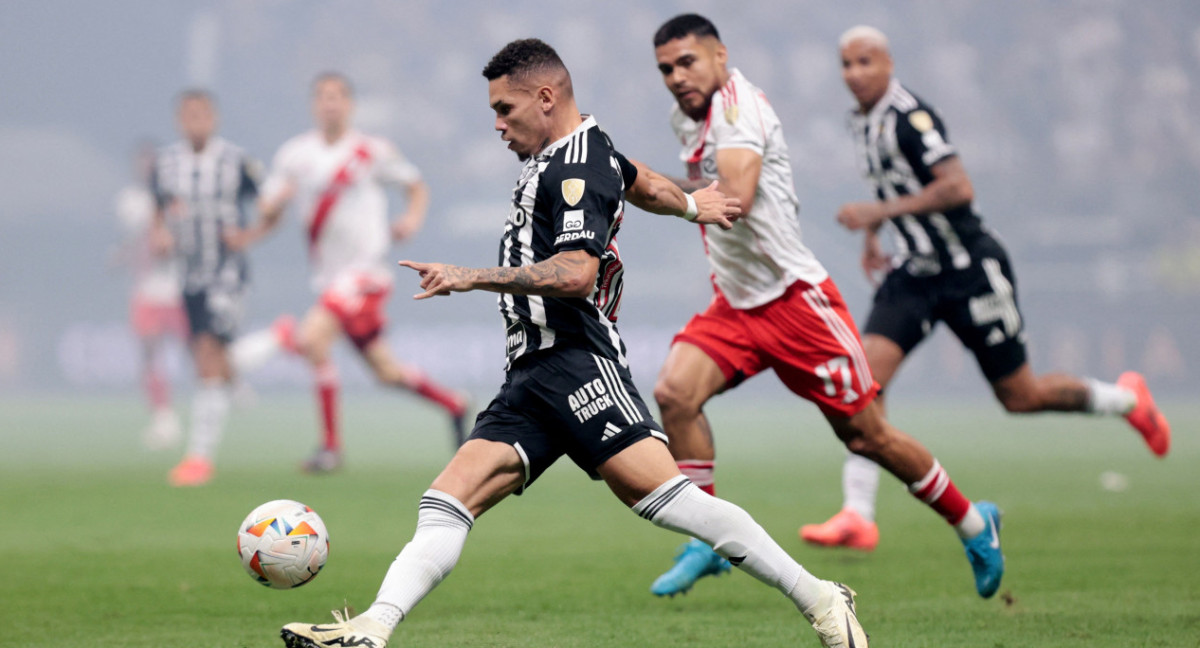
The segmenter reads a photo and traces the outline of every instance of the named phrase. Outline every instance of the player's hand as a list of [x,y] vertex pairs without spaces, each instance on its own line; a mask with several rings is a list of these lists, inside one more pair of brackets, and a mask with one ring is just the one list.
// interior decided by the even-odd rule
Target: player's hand
[[868,229],[864,238],[864,247],[861,261],[864,272],[868,280],[873,286],[877,287],[882,283],[882,279],[890,269],[890,262],[888,257],[883,251],[882,246],[876,233]]
[[741,215],[741,202],[739,198],[726,196],[717,187],[719,182],[713,181],[709,186],[695,191],[691,194],[697,206],[697,216],[693,222],[704,224],[714,224],[725,230],[731,229],[733,224]]
[[231,252],[239,252],[243,251],[252,245],[256,239],[255,233],[252,229],[232,227],[226,229],[223,233],[222,238],[225,245]]
[[418,228],[414,223],[412,219],[406,216],[401,216],[392,222],[390,227],[391,237],[394,242],[401,242],[406,240],[415,234]]
[[279,189],[270,195],[261,197],[257,206],[260,214],[269,214],[274,215],[282,212],[283,208],[290,202],[297,192],[297,185],[290,179],[286,179],[280,184]]
[[425,292],[414,295],[414,299],[424,299],[434,296],[446,296],[453,292],[464,292],[473,289],[469,279],[467,268],[441,263],[424,263],[405,260],[401,260],[397,264],[417,271],[421,279],[420,286]]
[[837,221],[843,226],[851,230],[856,230],[874,226],[886,220],[887,216],[883,202],[873,201],[871,202],[858,202],[844,204],[837,213]]
[[149,236],[149,243],[151,251],[155,256],[162,257],[167,257],[174,253],[175,245],[174,238],[168,228],[163,223],[156,223],[150,227]]

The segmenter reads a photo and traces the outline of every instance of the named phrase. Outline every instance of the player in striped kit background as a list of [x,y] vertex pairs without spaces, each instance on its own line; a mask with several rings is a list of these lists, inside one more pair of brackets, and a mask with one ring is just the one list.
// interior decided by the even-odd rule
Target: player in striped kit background
[[156,255],[178,257],[183,303],[189,326],[189,345],[199,381],[193,394],[188,442],[183,460],[171,470],[168,480],[174,486],[199,486],[210,481],[214,471],[214,460],[231,404],[234,376],[271,355],[278,346],[278,332],[266,329],[237,340],[249,278],[244,239],[248,208],[257,195],[261,165],[236,146],[217,136],[217,111],[214,97],[205,90],[193,89],[182,92],[177,103],[177,121],[183,139],[159,151],[154,162],[150,184],[155,206],[151,243]]
[[[1171,431],[1140,374],[1126,371],[1115,384],[1058,373],[1035,375],[1028,362],[1023,318],[1017,304],[1016,281],[1006,250],[973,209],[973,186],[937,112],[895,80],[887,37],[875,28],[860,26],[846,31],[839,41],[845,82],[858,103],[849,118],[861,171],[878,200],[843,204],[836,218],[845,228],[864,231],[863,267],[872,282],[878,273],[885,273],[865,329],[864,344],[867,361],[877,381],[886,388],[906,357],[942,320],[972,353],[998,400],[1011,413],[1061,411],[1123,416],[1157,457],[1167,455]],[[873,550],[879,539],[874,517],[879,467],[866,457],[848,455],[843,474],[844,508],[826,523],[803,526],[800,536],[815,544]],[[885,256],[877,232],[886,225],[893,231],[898,254],[890,259]]]

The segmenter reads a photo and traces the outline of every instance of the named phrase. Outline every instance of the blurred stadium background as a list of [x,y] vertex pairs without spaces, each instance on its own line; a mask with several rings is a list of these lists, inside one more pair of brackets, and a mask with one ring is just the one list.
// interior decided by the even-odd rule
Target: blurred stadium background
[[[137,385],[136,344],[126,324],[128,277],[109,260],[122,235],[112,207],[117,191],[132,181],[132,155],[139,140],[173,140],[173,97],[184,86],[210,87],[219,98],[223,135],[267,162],[284,139],[309,127],[308,83],[318,70],[339,69],[358,83],[358,126],[393,138],[424,173],[434,195],[427,229],[393,257],[490,264],[518,165],[493,133],[481,67],[500,45],[516,37],[539,36],[557,47],[573,73],[581,108],[594,113],[624,152],[670,172],[680,169],[666,116],[671,101],[653,64],[650,39],[658,23],[679,12],[696,10],[715,20],[737,66],[767,92],[784,122],[795,168],[806,240],[832,272],[859,318],[868,310],[870,291],[858,268],[859,239],[835,226],[833,215],[842,202],[865,198],[843,122],[851,99],[841,83],[836,38],[853,23],[875,24],[891,36],[898,77],[941,110],[975,183],[979,208],[1013,253],[1037,370],[1062,370],[1112,379],[1125,367],[1143,371],[1162,400],[1190,396],[1200,387],[1200,337],[1194,333],[1200,293],[1200,119],[1200,5],[1191,0],[1016,0],[1000,3],[959,1],[695,2],[613,0],[606,3],[257,0],[190,2],[45,0],[6,2],[0,10],[0,169],[0,399],[40,394],[134,395]],[[674,330],[708,300],[707,272],[698,234],[676,223],[634,211],[621,234],[629,277],[621,320],[638,382],[648,389]],[[491,296],[476,294],[417,304],[407,301],[416,283],[402,274],[390,310],[396,349],[444,380],[489,396],[502,375],[502,332]],[[310,305],[300,228],[293,222],[252,254],[254,289],[246,329]],[[986,405],[991,399],[971,360],[944,331],[907,367],[895,390],[911,402],[950,400]],[[307,391],[311,379],[302,366],[282,359],[249,379],[258,390]],[[191,368],[178,348],[171,365],[184,385]],[[357,363],[342,363],[350,383],[369,384]],[[754,384],[768,398],[785,394],[770,378]]]

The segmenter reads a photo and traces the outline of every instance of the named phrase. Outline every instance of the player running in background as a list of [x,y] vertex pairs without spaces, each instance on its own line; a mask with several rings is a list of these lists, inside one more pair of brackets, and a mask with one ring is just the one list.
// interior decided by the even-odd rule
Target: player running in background
[[[877,381],[885,389],[909,353],[943,320],[972,353],[998,399],[1010,413],[1065,411],[1124,416],[1158,457],[1169,451],[1170,430],[1139,373],[1126,372],[1113,384],[1061,374],[1035,375],[1027,360],[1024,325],[1017,303],[1015,277],[1004,247],[984,226],[972,206],[973,186],[937,112],[895,80],[886,36],[877,29],[861,26],[848,30],[839,40],[844,80],[858,103],[850,119],[861,170],[879,200],[844,204],[836,217],[845,228],[864,231],[863,267],[872,282],[878,273],[887,273],[875,296],[864,337],[866,360]],[[844,509],[824,524],[803,526],[800,536],[815,544],[873,550],[879,539],[874,513],[879,468],[866,457],[848,456],[843,473]],[[890,260],[883,254],[877,230],[889,223],[895,235],[898,254]]]
[[[150,180],[156,207],[151,243],[158,254],[176,254],[181,264],[182,296],[189,324],[189,344],[199,380],[192,402],[189,438],[184,458],[169,474],[169,482],[177,486],[199,486],[212,479],[214,455],[222,435],[231,401],[231,387],[237,371],[231,346],[242,319],[247,281],[247,265],[241,240],[246,220],[246,204],[256,197],[261,166],[240,148],[216,136],[217,114],[214,98],[204,90],[186,90],[178,99],[177,118],[182,140],[159,151]],[[277,346],[275,331],[263,331],[247,337],[247,346],[258,348]],[[256,360],[264,354],[255,351]]]
[[141,356],[141,381],[152,412],[152,420],[143,433],[143,442],[147,448],[154,450],[166,449],[178,443],[182,435],[180,420],[172,404],[170,381],[163,363],[164,346],[170,337],[183,342],[187,336],[187,323],[181,300],[178,261],[173,254],[156,254],[151,245],[151,234],[155,216],[155,200],[148,187],[156,156],[153,145],[145,143],[138,147],[134,161],[136,182],[120,190],[115,201],[115,211],[124,235],[118,261],[131,269],[134,281],[130,301],[131,326],[138,339]]
[[640,516],[663,528],[701,536],[755,578],[782,591],[815,627],[824,646],[867,647],[867,639],[855,616],[850,588],[816,578],[791,559],[743,509],[705,494],[679,472],[664,444],[665,438],[633,386],[616,323],[622,288],[620,255],[614,238],[623,218],[624,197],[655,213],[695,216],[698,205],[702,221],[725,223],[722,212],[736,213],[736,205],[711,187],[688,197],[666,179],[623,158],[593,117],[581,115],[575,104],[570,75],[552,47],[531,38],[508,43],[484,68],[496,130],[525,164],[514,192],[500,247],[500,267],[470,268],[434,263],[400,262],[421,274],[421,298],[473,290],[497,292],[507,331],[508,372],[499,393],[477,420],[472,435],[420,499],[416,532],[389,569],[375,602],[364,614],[323,626],[300,623],[287,624],[280,633],[288,647],[363,646],[383,648],[397,625],[454,568],[475,519],[509,495],[521,492],[564,453],[595,478],[605,480],[616,496]]
[[[689,191],[718,179],[722,192],[741,200],[744,216],[730,231],[704,227],[702,233],[713,276],[714,296],[706,311],[693,317],[675,337],[654,390],[672,452],[681,471],[708,493],[714,493],[715,450],[711,428],[701,408],[713,397],[770,368],[792,392],[815,403],[850,451],[877,460],[906,485],[911,493],[948,521],[963,541],[980,596],[989,597],[997,590],[1004,568],[998,537],[999,511],[991,502],[970,503],[927,449],[886,421],[855,325],[833,281],[802,241],[788,150],[779,120],[762,93],[736,69],[727,69],[727,52],[714,25],[701,15],[683,14],[665,22],[654,36],[655,54],[665,85],[677,101],[670,121],[682,144],[689,179],[675,181]],[[683,546],[673,567],[654,582],[650,591],[659,596],[686,592],[698,578],[730,569],[728,563],[705,543],[694,540]]]
[[[466,396],[437,384],[416,367],[398,362],[384,339],[385,306],[394,278],[384,259],[393,241],[404,241],[418,231],[424,221],[430,193],[417,170],[389,141],[359,132],[350,126],[355,101],[349,80],[337,73],[324,73],[313,81],[313,110],[317,128],[288,140],[277,152],[260,201],[261,221],[246,234],[251,242],[275,228],[289,203],[303,216],[313,271],[311,285],[320,297],[301,322],[294,344],[310,363],[314,371],[322,428],[321,446],[303,466],[309,472],[326,472],[340,467],[342,459],[338,417],[339,377],[331,356],[333,343],[344,334],[354,345],[380,382],[413,392],[442,408],[451,417],[455,443],[461,445],[467,406]],[[407,199],[407,211],[389,225],[387,187],[404,189]]]

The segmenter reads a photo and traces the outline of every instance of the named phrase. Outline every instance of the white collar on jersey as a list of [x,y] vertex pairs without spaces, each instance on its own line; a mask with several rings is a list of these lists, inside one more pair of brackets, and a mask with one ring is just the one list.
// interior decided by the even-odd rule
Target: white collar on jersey
[[582,115],[584,118],[583,122],[570,133],[549,145],[539,152],[535,157],[540,158],[550,157],[558,148],[564,145],[570,140],[578,134],[598,125],[593,115]]
[[204,146],[199,152],[193,150],[191,142],[185,139],[179,141],[178,145],[181,151],[186,155],[193,156],[197,158],[210,158],[216,156],[224,147],[225,142],[221,137],[214,135],[207,139]]

